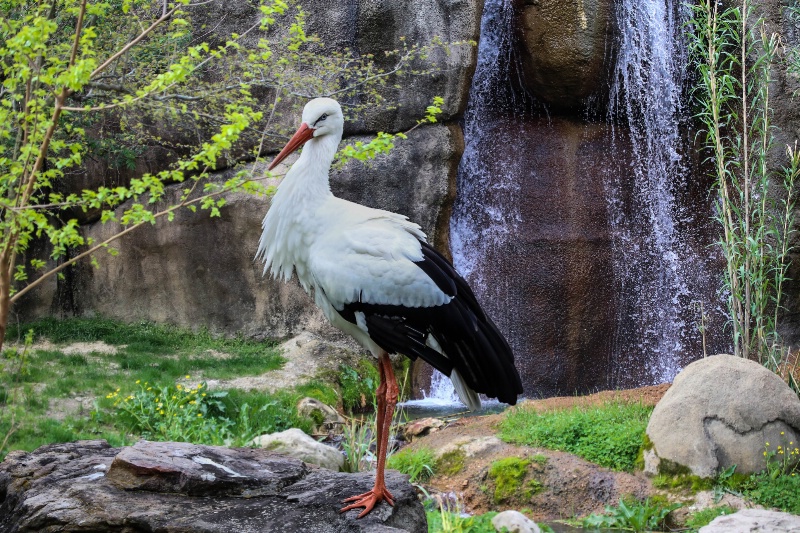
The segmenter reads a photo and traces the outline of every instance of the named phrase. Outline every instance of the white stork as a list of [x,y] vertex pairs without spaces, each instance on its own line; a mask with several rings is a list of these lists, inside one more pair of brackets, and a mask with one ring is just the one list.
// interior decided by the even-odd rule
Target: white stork
[[343,511],[364,507],[358,518],[368,514],[381,499],[393,506],[393,498],[383,482],[389,431],[399,391],[388,354],[397,352],[413,359],[422,358],[450,378],[459,397],[472,411],[480,407],[479,392],[513,405],[523,389],[509,345],[479,305],[471,289],[450,263],[428,244],[420,226],[401,215],[364,206],[335,197],[329,187],[329,170],[342,137],[344,120],[340,104],[331,98],[316,98],[304,107],[301,126],[271,164],[270,170],[305,143],[304,149],[281,183],[265,216],[257,256],[265,262],[264,273],[289,281],[295,271],[300,283],[334,326],[351,335],[377,358],[381,382],[377,392],[378,464],[373,491],[346,499]]

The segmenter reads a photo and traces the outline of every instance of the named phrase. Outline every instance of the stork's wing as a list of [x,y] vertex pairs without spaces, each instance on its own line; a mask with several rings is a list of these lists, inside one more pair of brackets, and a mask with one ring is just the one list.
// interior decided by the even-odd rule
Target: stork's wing
[[390,353],[401,353],[414,359],[420,357],[448,376],[455,368],[469,388],[513,405],[522,388],[509,345],[480,307],[471,289],[445,258],[425,242],[417,226],[398,218],[371,218],[344,228],[334,228],[310,250],[309,266],[317,286],[345,319],[365,329],[372,340]]

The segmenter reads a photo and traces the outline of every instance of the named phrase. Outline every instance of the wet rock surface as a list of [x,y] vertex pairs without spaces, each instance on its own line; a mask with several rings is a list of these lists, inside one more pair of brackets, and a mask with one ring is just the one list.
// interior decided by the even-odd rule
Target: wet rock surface
[[311,467],[297,460],[254,449],[232,449],[176,443],[154,443],[143,441],[132,447],[112,448],[104,441],[85,441],[45,446],[31,453],[11,452],[0,466],[0,532],[131,532],[147,531],[236,533],[265,532],[417,532],[427,530],[424,511],[406,477],[394,472],[387,473],[387,485],[396,498],[395,508],[382,504],[364,519],[356,520],[357,510],[340,515],[341,499],[370,490],[373,480],[372,474],[345,474]]

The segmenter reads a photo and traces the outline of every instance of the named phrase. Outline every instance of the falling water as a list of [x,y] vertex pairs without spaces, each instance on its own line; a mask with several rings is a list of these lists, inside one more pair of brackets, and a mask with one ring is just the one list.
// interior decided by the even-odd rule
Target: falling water
[[[484,6],[476,72],[473,77],[468,106],[464,121],[465,149],[458,170],[457,187],[458,193],[451,223],[451,247],[455,268],[484,296],[487,288],[480,271],[475,268],[481,256],[492,255],[491,247],[519,223],[519,215],[508,212],[507,206],[514,204],[509,199],[519,187],[509,168],[504,175],[490,177],[486,165],[487,156],[481,143],[486,118],[508,103],[506,98],[496,98],[500,87],[508,84],[510,57],[512,46],[509,31],[513,23],[512,1],[506,0],[487,0]],[[451,381],[438,371],[434,371],[428,397],[453,401],[457,399]]]
[[623,127],[633,147],[632,169],[633,183],[623,183],[622,173],[606,184],[612,238],[618,324],[611,363],[610,387],[625,382],[625,376],[641,365],[643,353],[650,376],[643,384],[671,381],[694,351],[699,337],[695,322],[700,301],[705,312],[713,313],[715,280],[709,251],[695,242],[699,238],[691,232],[711,217],[704,207],[691,208],[683,193],[692,174],[685,155],[688,151],[684,89],[688,67],[688,56],[684,33],[690,9],[687,3],[676,0],[622,0],[617,5],[619,40],[614,80],[610,93],[609,116],[613,128]]
[[[688,60],[682,27],[689,13],[681,0],[620,0],[616,5],[616,37],[607,59],[612,79],[607,95],[595,94],[584,116],[539,107],[537,111],[511,87],[519,71],[514,59],[514,15],[511,0],[486,0],[477,63],[464,122],[465,149],[457,175],[457,194],[450,231],[454,264],[474,288],[477,296],[512,345],[527,395],[571,393],[598,388],[630,387],[670,381],[683,365],[702,355],[697,302],[712,321],[719,316],[714,260],[707,248],[711,241],[709,197],[686,154],[690,153],[685,89]],[[428,397],[455,398],[449,381],[438,373],[434,375]],[[608,101],[608,113],[599,109]]]

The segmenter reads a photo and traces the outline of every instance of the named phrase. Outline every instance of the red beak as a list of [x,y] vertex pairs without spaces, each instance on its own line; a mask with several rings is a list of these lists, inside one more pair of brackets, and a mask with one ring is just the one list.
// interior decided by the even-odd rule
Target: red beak
[[267,170],[271,170],[288,156],[313,137],[314,129],[309,127],[306,123],[302,123],[300,127],[269,166]]

